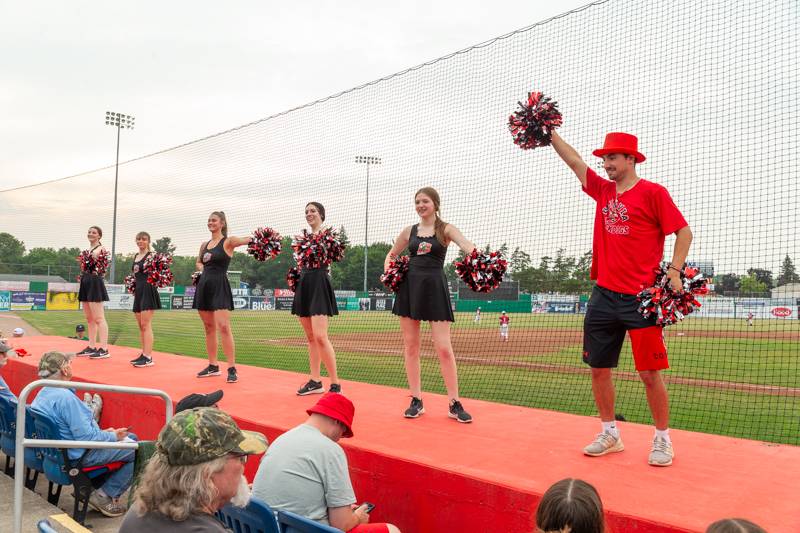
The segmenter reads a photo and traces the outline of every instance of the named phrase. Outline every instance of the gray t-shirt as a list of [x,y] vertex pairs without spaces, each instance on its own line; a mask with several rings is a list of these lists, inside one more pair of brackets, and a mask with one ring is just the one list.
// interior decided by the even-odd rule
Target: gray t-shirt
[[131,507],[126,514],[118,533],[139,533],[146,531],[164,533],[231,533],[215,516],[205,514],[198,514],[190,515],[185,521],[177,522],[171,520],[158,512],[151,512],[141,516]]
[[284,433],[271,444],[261,462],[253,483],[253,496],[265,502],[275,510],[285,510],[328,525],[328,508],[348,506],[357,501],[351,484],[346,456],[342,448],[311,425],[302,424]]

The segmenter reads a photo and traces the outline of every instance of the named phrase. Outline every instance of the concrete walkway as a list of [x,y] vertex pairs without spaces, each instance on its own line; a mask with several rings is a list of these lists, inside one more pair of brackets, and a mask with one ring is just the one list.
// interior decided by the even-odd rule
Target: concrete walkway
[[[123,518],[109,518],[91,509],[87,513],[86,524],[91,527],[91,531],[72,521],[71,516],[74,503],[72,496],[72,487],[63,487],[57,507],[48,503],[47,498],[48,484],[46,478],[40,473],[34,493],[24,489],[23,506],[23,523],[22,532],[31,533],[38,531],[36,525],[40,519],[48,519],[58,532],[63,533],[70,532],[117,533]],[[0,471],[0,533],[11,533],[13,529],[13,507],[14,479],[6,475]],[[5,466],[6,456],[0,452],[0,466]],[[123,501],[127,501],[127,494],[123,496]]]

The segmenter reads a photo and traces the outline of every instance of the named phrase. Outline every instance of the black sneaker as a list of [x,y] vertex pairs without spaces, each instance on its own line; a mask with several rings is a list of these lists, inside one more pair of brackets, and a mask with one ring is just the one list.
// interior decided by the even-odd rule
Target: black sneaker
[[238,377],[237,372],[235,367],[228,367],[227,372],[227,383],[235,383],[238,381]]
[[93,360],[96,359],[100,359],[109,358],[110,354],[108,350],[102,348],[98,348],[90,354],[89,353],[89,358]]
[[152,357],[148,357],[142,354],[136,360],[132,362],[132,365],[137,368],[149,367],[154,365],[154,361],[153,361]]
[[210,365],[210,364],[196,375],[199,378],[203,378],[208,377],[217,376],[221,375],[218,365]]
[[315,381],[310,379],[305,385],[298,390],[296,394],[302,396],[312,394],[320,394],[325,392],[321,381]]
[[96,348],[95,348],[88,346],[87,347],[80,351],[76,353],[76,356],[79,357],[85,356],[89,356],[95,352]]
[[472,423],[472,416],[465,411],[460,401],[454,400],[450,403],[449,412],[449,417],[453,418],[462,423]]
[[134,364],[140,361],[141,361],[144,356],[143,352],[142,354],[141,352],[136,358],[129,361],[132,364]]
[[404,417],[409,418],[417,418],[425,412],[422,400],[416,397],[412,397],[411,403],[409,408],[404,412]]
[[331,384],[329,390],[329,392],[334,393],[341,393],[341,385],[337,383],[335,384]]

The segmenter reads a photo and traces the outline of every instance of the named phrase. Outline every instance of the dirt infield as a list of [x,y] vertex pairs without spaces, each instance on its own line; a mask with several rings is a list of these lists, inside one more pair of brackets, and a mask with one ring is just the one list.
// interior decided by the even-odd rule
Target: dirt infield
[[[591,371],[588,367],[530,361],[531,357],[553,353],[569,347],[575,348],[576,362],[579,357],[583,331],[563,328],[519,328],[511,331],[509,343],[501,342],[497,331],[485,329],[453,329],[451,339],[458,363],[531,370],[548,373],[587,374]],[[389,332],[340,334],[329,337],[337,352],[345,352],[402,357],[403,349],[401,333],[397,331]],[[800,389],[796,388],[693,378],[666,374],[663,379],[668,383],[776,396],[800,397]],[[794,332],[748,331],[667,331],[664,336],[680,338],[690,337],[701,338],[746,338],[762,340],[800,340],[800,334]],[[430,333],[421,332],[421,356],[428,358],[436,357]],[[306,346],[306,338],[269,339],[267,343],[288,346]],[[616,371],[614,378],[629,381],[638,381],[639,377],[636,372]]]
[[[531,356],[557,352],[564,348],[582,343],[582,332],[578,330],[570,330],[562,328],[530,328],[511,330],[509,343],[500,342],[499,331],[483,329],[452,329],[451,341],[458,359],[491,356],[493,360],[502,359],[514,359],[524,356]],[[359,353],[393,355],[402,356],[403,347],[401,334],[398,330],[390,332],[340,334],[329,337],[336,351]],[[435,357],[433,344],[430,334],[423,331],[421,335],[421,356]],[[278,344],[290,346],[302,346],[308,344],[304,338],[269,339],[269,344]]]

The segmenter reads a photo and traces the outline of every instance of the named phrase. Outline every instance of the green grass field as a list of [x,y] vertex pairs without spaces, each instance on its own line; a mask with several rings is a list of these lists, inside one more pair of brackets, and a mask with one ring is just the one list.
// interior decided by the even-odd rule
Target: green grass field
[[[667,373],[671,401],[672,427],[783,443],[800,444],[800,323],[794,321],[763,320],[748,328],[743,320],[690,318],[666,330],[671,368]],[[580,360],[582,316],[546,314],[511,315],[511,343],[498,343],[497,314],[485,313],[480,324],[474,324],[471,314],[459,313],[453,328],[453,341],[459,363],[460,386],[463,397],[467,397],[594,416],[595,412],[587,369]],[[398,322],[389,312],[344,312],[329,322],[341,378],[400,387],[406,387]],[[309,367],[300,324],[287,312],[238,311],[232,314],[232,325],[237,346],[237,363],[306,373]],[[156,350],[206,358],[202,325],[196,313],[189,311],[158,311],[153,322]],[[630,421],[651,423],[643,387],[636,378],[629,346],[626,341],[617,375],[617,411]],[[18,314],[44,334],[71,336],[76,324],[85,322],[81,311],[22,312]],[[110,310],[107,314],[112,344],[139,346],[138,330],[132,312]],[[426,391],[445,392],[435,356],[423,357],[423,383]],[[766,391],[769,386],[781,389]],[[423,325],[423,338],[428,328]]]

